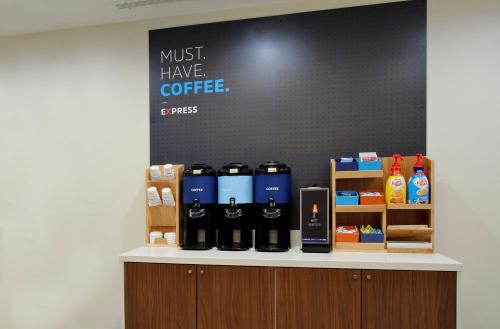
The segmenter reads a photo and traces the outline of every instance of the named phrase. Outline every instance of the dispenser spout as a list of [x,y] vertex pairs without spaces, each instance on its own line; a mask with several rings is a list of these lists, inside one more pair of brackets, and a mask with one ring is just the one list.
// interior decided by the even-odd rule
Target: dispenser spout
[[424,167],[424,165],[423,158],[424,158],[422,153],[417,153],[416,156],[416,162],[415,167]]
[[399,154],[394,154],[392,155],[393,161],[393,163],[391,167],[391,176],[401,175],[401,166],[399,162],[397,161],[399,160],[403,161],[403,157]]
[[200,202],[199,199],[195,198],[193,201],[193,207],[196,208],[200,208],[201,204],[200,206]]

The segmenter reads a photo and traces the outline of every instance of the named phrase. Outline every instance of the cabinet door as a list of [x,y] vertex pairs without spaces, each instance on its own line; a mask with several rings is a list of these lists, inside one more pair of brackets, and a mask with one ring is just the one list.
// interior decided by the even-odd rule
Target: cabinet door
[[451,329],[456,328],[456,272],[401,271],[386,271],[364,270],[363,275],[363,315],[362,320],[364,329]]
[[125,263],[125,329],[196,329],[196,265],[189,265],[156,264],[146,263]]
[[323,269],[298,268],[278,268],[276,272],[276,329],[315,329],[319,328],[340,329],[360,329],[361,325],[361,270]]
[[273,269],[261,267],[217,266],[198,266],[198,329],[273,329]]

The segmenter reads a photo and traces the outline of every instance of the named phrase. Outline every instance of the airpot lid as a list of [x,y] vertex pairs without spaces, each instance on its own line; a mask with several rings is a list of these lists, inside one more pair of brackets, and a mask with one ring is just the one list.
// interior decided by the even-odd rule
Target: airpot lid
[[290,174],[291,170],[287,165],[278,161],[269,161],[267,162],[262,164],[255,170],[255,174],[257,175],[262,174],[279,174],[277,173],[286,174]]
[[233,175],[252,175],[253,171],[248,167],[248,165],[237,162],[232,162],[230,163],[225,165],[219,170],[219,174],[220,176]]
[[205,164],[199,163],[195,163],[189,168],[184,171],[184,176],[214,176],[216,175],[216,171],[210,166]]

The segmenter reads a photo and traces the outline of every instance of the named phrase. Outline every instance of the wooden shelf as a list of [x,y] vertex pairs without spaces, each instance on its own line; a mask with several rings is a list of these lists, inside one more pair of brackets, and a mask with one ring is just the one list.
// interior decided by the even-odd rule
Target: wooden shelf
[[383,177],[383,171],[381,170],[375,170],[371,171],[336,171],[335,178],[338,179],[353,179],[372,178],[378,178]]
[[[146,219],[146,228],[145,245],[150,246],[155,246],[166,247],[166,245],[160,244],[149,245],[149,236],[151,231],[159,231],[163,233],[168,232],[176,232],[176,245],[179,245],[181,241],[181,232],[180,228],[182,212],[181,211],[181,182],[184,169],[184,165],[172,165],[175,173],[175,179],[171,180],[151,180],[149,168],[145,170],[145,185],[146,189],[145,193]],[[175,202],[175,206],[166,206],[162,205],[158,206],[149,206],[147,190],[150,187],[156,187],[161,198],[161,193],[162,189],[167,187],[170,188],[173,194]],[[161,172],[163,176],[163,166],[160,166]]]
[[166,244],[158,243],[153,244],[151,243],[146,243],[145,246],[148,247],[170,248],[176,249],[177,247],[177,245],[169,245],[165,243]]
[[[435,219],[434,196],[436,192],[434,169],[434,161],[424,156],[425,173],[430,183],[431,189],[429,204],[418,204],[414,205],[406,204],[359,205],[345,206],[336,205],[336,192],[345,190],[364,191],[384,191],[388,177],[391,175],[392,157],[382,157],[382,170],[366,171],[337,171],[335,159],[330,161],[330,178],[331,195],[332,213],[332,228],[342,225],[366,225],[379,226],[384,230],[386,242],[389,236],[395,239],[423,241],[432,243],[432,248],[428,249],[418,246],[414,249],[397,247],[388,250],[386,244],[354,243],[334,243],[332,248],[341,251],[349,251],[379,249],[391,252],[408,252],[433,253],[435,243]],[[401,172],[406,182],[413,175],[416,156],[406,156],[401,165]],[[416,229],[410,226],[425,225],[425,228]],[[393,226],[390,232],[387,232],[387,225]]]
[[337,205],[334,210],[338,213],[343,213],[364,212],[385,212],[386,208],[385,204],[382,204],[378,205]]
[[334,248],[343,251],[359,251],[372,252],[370,251],[377,252],[385,252],[385,243],[372,243],[352,242],[336,242]]
[[388,240],[399,240],[422,241],[430,241],[433,232],[433,228],[431,228],[426,225],[387,225],[386,231],[386,235]]
[[434,253],[434,250],[432,249],[418,248],[388,248],[387,251],[389,253],[426,253],[431,254],[429,253]]
[[387,207],[387,209],[394,210],[428,210],[433,209],[433,205],[431,204],[388,204]]

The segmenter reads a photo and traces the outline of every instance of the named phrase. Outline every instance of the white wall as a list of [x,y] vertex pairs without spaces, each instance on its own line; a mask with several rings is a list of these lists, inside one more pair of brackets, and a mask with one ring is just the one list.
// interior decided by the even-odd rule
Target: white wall
[[147,35],[142,29],[112,26],[104,28],[78,30],[5,39],[0,44],[0,315],[0,329],[25,329],[120,328],[122,274],[117,256],[120,252],[138,245],[143,241],[144,217],[143,171],[148,163],[148,120]]
[[498,211],[498,188],[500,184],[499,171],[500,155],[498,149],[500,141],[500,0],[471,0],[430,0],[428,7],[428,153],[436,159],[437,171],[436,191],[438,199],[437,218],[438,222],[437,241],[439,251],[464,262],[462,302],[462,329],[498,328],[498,313],[500,302],[500,285],[498,277],[500,273],[500,215]]
[[[122,327],[122,271],[116,255],[142,244],[144,232],[143,168],[149,163],[147,30],[155,28],[341,6],[354,1],[306,1],[287,6],[260,7],[244,11],[231,11],[171,19],[112,25],[14,37],[0,39],[0,329],[113,329]],[[438,234],[438,251],[464,261],[462,328],[496,328],[495,307],[500,304],[498,293],[500,286],[495,276],[499,271],[500,226],[492,195],[499,180],[493,163],[500,161],[498,153],[490,163],[472,160],[493,152],[500,139],[494,130],[500,119],[499,109],[500,5],[499,1],[429,0],[428,95],[428,153],[437,160]],[[472,235],[467,228],[476,229]]]

